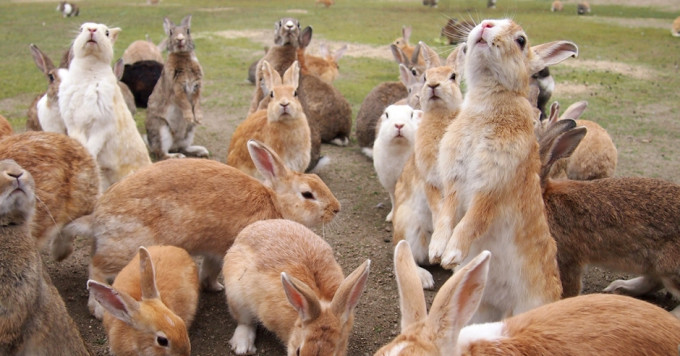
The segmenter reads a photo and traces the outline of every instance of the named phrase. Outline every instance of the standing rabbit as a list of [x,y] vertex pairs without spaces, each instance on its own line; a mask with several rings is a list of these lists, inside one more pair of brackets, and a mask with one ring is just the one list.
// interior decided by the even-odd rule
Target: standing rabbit
[[158,160],[188,156],[201,157],[209,157],[209,152],[204,146],[192,145],[196,126],[202,123],[203,115],[200,106],[200,97],[203,72],[194,52],[194,43],[190,32],[191,14],[182,19],[181,25],[176,25],[166,17],[163,24],[165,31],[168,36],[167,47],[169,54],[158,81],[148,101],[147,115],[145,124],[150,151]]
[[238,324],[230,343],[233,351],[238,355],[250,354],[257,351],[254,344],[257,321],[261,323],[287,345],[287,355],[346,355],[348,341],[354,318],[354,310],[365,287],[369,275],[370,260],[366,261],[345,278],[329,244],[304,226],[289,220],[276,219],[255,222],[242,230],[225,256],[223,270],[225,289],[230,312]]
[[262,72],[265,85],[270,95],[270,99],[267,108],[259,110],[247,117],[235,130],[230,142],[226,163],[252,176],[257,176],[257,170],[248,152],[247,142],[251,139],[259,140],[278,153],[286,166],[293,171],[304,172],[310,161],[311,142],[309,125],[298,98],[299,69],[297,61],[285,72],[282,79],[278,72],[272,68],[265,59],[261,63],[263,67]]
[[185,250],[172,246],[150,246],[149,248],[139,247],[139,252],[120,272],[111,286],[90,279],[86,285],[96,299],[107,311],[103,317],[103,323],[108,335],[109,347],[111,353],[117,356],[190,355],[192,350],[187,329],[191,326],[198,306],[199,288],[197,268],[192,258]]
[[622,356],[651,355],[675,355],[680,341],[680,321],[675,319],[662,309],[646,302],[627,297],[597,294],[576,297],[558,301],[498,322],[464,326],[471,318],[482,301],[482,294],[490,287],[490,265],[496,262],[488,251],[482,252],[447,280],[436,295],[428,312],[408,244],[402,242],[395,248],[394,259],[395,273],[398,287],[401,315],[401,333],[391,342],[376,352],[374,356],[407,355],[429,356],[448,355],[599,355]]
[[84,23],[72,45],[73,57],[68,70],[59,70],[62,81],[59,87],[59,109],[69,135],[83,144],[98,163],[101,174],[101,185],[104,190],[127,175],[151,163],[146,146],[137,129],[136,124],[124,100],[117,80],[111,67],[113,52],[113,45],[120,32],[119,28],[109,28],[102,24]]
[[[282,218],[294,220],[308,226],[316,226],[330,222],[340,210],[340,203],[317,175],[299,173],[289,170],[275,152],[257,141],[249,141],[248,146],[251,156],[265,182],[261,182],[232,167],[213,160],[195,159],[169,160],[158,162],[137,172],[109,189],[102,196],[92,214],[78,219],[66,226],[60,237],[65,245],[70,244],[75,235],[91,237],[94,245],[89,271],[89,278],[102,283],[114,276],[124,267],[140,245],[171,245],[185,248],[191,255],[203,255],[200,277],[203,288],[210,290],[223,290],[217,279],[224,255],[241,229],[256,220]],[[101,318],[102,310],[91,297],[88,305],[95,316]]]
[[494,260],[489,273],[490,284],[482,298],[482,302],[472,323],[496,321],[559,299],[562,292],[556,260],[556,245],[550,234],[543,207],[538,173],[540,166],[538,147],[533,128],[534,109],[527,99],[530,76],[537,64],[556,63],[577,53],[577,48],[572,42],[555,42],[544,57],[538,58],[528,44],[527,36],[520,26],[509,19],[483,21],[471,31],[468,37],[464,74],[468,88],[460,113],[447,129],[440,145],[437,166],[444,188],[444,200],[438,215],[429,248],[430,261],[449,268],[466,263],[482,250],[491,250]]
[[30,232],[30,225],[36,200],[34,182],[30,173],[22,168],[12,160],[1,160],[0,165],[0,238],[2,246],[0,250],[0,283],[4,286],[0,290],[0,304],[2,308],[0,315],[0,355],[33,355],[37,356],[70,355],[84,356],[90,354],[66,308],[64,303],[45,269],[34,239]]
[[59,88],[61,81],[58,70],[48,56],[44,53],[34,44],[30,44],[29,48],[34,61],[36,65],[45,76],[48,83],[47,92],[35,99],[38,100],[30,105],[26,125],[28,130],[40,131],[40,130],[59,133],[66,134],[66,127],[59,110],[58,95]]

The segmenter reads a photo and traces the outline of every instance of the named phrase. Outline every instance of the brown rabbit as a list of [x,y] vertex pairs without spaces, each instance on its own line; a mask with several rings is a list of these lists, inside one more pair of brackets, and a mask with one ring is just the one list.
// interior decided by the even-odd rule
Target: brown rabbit
[[325,6],[327,8],[334,4],[334,0],[315,0],[315,4],[321,4]]
[[440,36],[446,38],[449,44],[453,45],[466,42],[468,33],[477,25],[473,21],[463,20],[459,21],[458,19],[453,18],[449,18],[444,26],[441,31]]
[[140,247],[139,252],[119,273],[112,286],[89,280],[87,284],[89,290],[107,311],[103,317],[103,322],[108,334],[109,348],[112,354],[119,356],[191,355],[191,347],[188,332],[197,310],[199,294],[199,283],[196,265],[190,255],[183,249],[172,246],[151,246],[148,248]]
[[47,91],[36,98],[29,108],[27,115],[27,119],[26,126],[27,130],[56,132],[66,134],[66,127],[59,110],[58,97],[59,86],[61,82],[59,72],[49,57],[44,53],[33,43],[29,47],[34,61],[39,70],[45,75],[48,84]]
[[402,37],[396,39],[392,44],[393,44],[403,51],[404,55],[412,60],[413,65],[417,67],[416,72],[420,73],[424,72],[426,67],[426,63],[422,55],[418,55],[420,54],[417,48],[409,44],[410,37],[412,33],[412,26],[402,26]]
[[329,244],[304,226],[292,221],[279,219],[255,222],[242,230],[225,256],[223,270],[225,289],[230,311],[238,324],[230,343],[232,350],[238,355],[255,353],[255,331],[258,320],[287,345],[288,356],[301,355],[345,355],[354,317],[353,313],[368,279],[370,260],[366,261],[353,272],[345,278]]
[[30,355],[41,356],[64,355],[86,355],[90,354],[66,308],[57,290],[52,283],[41,259],[40,253],[30,232],[30,224],[36,200],[34,183],[30,173],[11,160],[1,160],[0,165],[0,238],[1,242],[0,259],[2,266],[0,270],[0,303],[2,310],[0,317],[0,355]]
[[435,297],[428,313],[423,292],[420,288],[412,257],[407,243],[401,243],[395,248],[394,260],[401,312],[401,334],[377,352],[374,356],[410,355],[417,356],[462,355],[606,355],[610,356],[663,355],[672,355],[676,353],[680,340],[680,321],[675,319],[662,309],[646,302],[627,297],[598,294],[575,297],[549,304],[499,322],[464,326],[473,316],[481,301],[489,275],[489,264],[493,264],[489,251],[484,251],[455,273],[441,288]]
[[587,14],[591,12],[591,8],[588,2],[584,1],[580,1],[577,5],[577,14],[579,15],[583,15]]
[[[216,281],[224,255],[241,229],[257,220],[279,218],[292,219],[310,227],[330,222],[340,210],[340,203],[318,176],[290,171],[274,151],[258,142],[252,140],[247,144],[253,160],[264,178],[263,183],[234,168],[213,160],[189,159],[162,161],[140,170],[105,192],[99,200],[93,214],[78,219],[67,226],[60,237],[66,243],[70,243],[75,235],[92,237],[94,243],[89,278],[99,282],[104,282],[118,273],[135,253],[138,246],[163,244],[181,247],[193,255],[204,255],[200,275],[203,286],[211,291],[224,288]],[[102,310],[91,297],[89,304],[90,311],[100,318]]]
[[4,116],[0,115],[0,139],[5,138],[3,137],[9,136],[13,134],[13,129],[11,125],[7,119]]
[[196,126],[202,123],[202,112],[200,106],[200,98],[203,72],[194,52],[195,45],[190,34],[191,14],[182,19],[181,25],[176,25],[166,17],[163,26],[168,37],[167,46],[169,54],[159,79],[148,101],[147,115],[145,125],[151,154],[157,159],[180,158],[185,156],[208,157],[210,153],[204,146],[192,145]]
[[563,11],[563,3],[559,0],[554,0],[552,3],[551,8],[551,12],[559,12]]
[[267,109],[261,109],[250,115],[236,128],[230,142],[226,163],[252,176],[257,176],[257,170],[248,152],[247,143],[250,139],[259,140],[278,153],[287,167],[293,171],[302,172],[308,167],[310,160],[310,152],[311,146],[309,125],[298,98],[299,69],[297,61],[285,72],[282,79],[278,72],[273,69],[266,60],[262,60],[262,71],[264,82],[270,97]]
[[[560,159],[572,154],[581,140],[587,136],[585,127],[576,127],[574,120],[566,119],[559,121],[540,138],[540,149],[542,161],[541,180],[546,213],[551,232],[557,244],[557,257],[563,288],[563,297],[571,297],[580,294],[582,273],[587,265],[597,265],[610,269],[630,273],[641,274],[642,276],[628,281],[618,280],[609,285],[604,291],[638,296],[663,287],[676,296],[680,298],[680,262],[677,257],[680,252],[680,227],[677,223],[680,218],[680,186],[659,179],[645,178],[608,178],[589,181],[553,180],[549,178],[550,167]],[[680,307],[676,307],[672,313],[680,319]]]
[[551,236],[542,205],[540,182],[537,174],[540,168],[538,146],[533,129],[534,109],[527,99],[530,77],[537,65],[552,64],[577,54],[577,46],[570,42],[555,42],[540,58],[529,46],[526,34],[519,25],[509,19],[483,21],[468,35],[464,75],[468,88],[460,113],[447,129],[440,145],[438,160],[438,171],[445,188],[442,210],[438,215],[429,248],[429,259],[447,268],[467,262],[480,250],[491,250],[495,261],[490,270],[490,285],[485,292],[472,323],[499,320],[559,299],[562,291],[557,267],[555,242]]
[[318,57],[310,54],[305,54],[305,62],[310,73],[317,76],[325,82],[330,84],[339,76],[339,68],[338,61],[344,54],[348,47],[345,45],[338,49],[332,55],[329,51],[328,47],[323,43],[320,47],[320,52]]
[[672,36],[676,37],[680,37],[680,16],[673,21],[671,28],[671,32]]
[[[48,132],[30,131],[3,138],[0,142],[0,159],[12,159],[30,172],[35,182],[38,205],[31,223],[31,232],[39,248],[51,244],[64,225],[81,216],[92,213],[99,194],[99,171],[95,161],[86,149],[80,143],[66,135]],[[55,244],[53,248],[60,249]]]

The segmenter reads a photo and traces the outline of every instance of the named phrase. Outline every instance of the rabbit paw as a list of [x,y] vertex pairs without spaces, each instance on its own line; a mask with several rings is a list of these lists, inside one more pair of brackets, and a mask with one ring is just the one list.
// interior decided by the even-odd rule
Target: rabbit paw
[[104,313],[104,309],[96,300],[93,295],[90,295],[88,301],[88,308],[90,312],[91,316],[92,315],[99,320],[102,320]]
[[391,210],[387,216],[385,220],[385,222],[392,222],[393,216],[393,210]]
[[445,234],[440,230],[435,230],[432,235],[432,237],[429,246],[429,262],[432,264],[436,264],[440,263],[443,254],[444,254],[448,240],[448,236],[441,236]]
[[174,159],[185,158],[186,156],[184,154],[180,153],[167,153],[166,155],[166,159]]
[[454,249],[446,251],[443,256],[440,263],[443,268],[448,269],[453,269],[462,263],[466,256],[461,249],[455,247]]
[[241,324],[235,329],[233,337],[230,339],[229,343],[234,353],[238,355],[248,355],[256,353],[256,347],[254,346],[254,342],[256,333],[254,327],[250,325],[243,325]]
[[609,284],[602,292],[625,295],[636,297],[646,294],[659,286],[659,282],[652,278],[642,276],[627,280],[616,280]]
[[209,152],[206,148],[202,146],[195,145],[193,146],[189,146],[184,149],[184,153],[189,156],[205,158],[209,157]]
[[434,287],[434,280],[432,274],[427,270],[421,267],[418,267],[417,272],[422,284],[423,289],[433,289]]

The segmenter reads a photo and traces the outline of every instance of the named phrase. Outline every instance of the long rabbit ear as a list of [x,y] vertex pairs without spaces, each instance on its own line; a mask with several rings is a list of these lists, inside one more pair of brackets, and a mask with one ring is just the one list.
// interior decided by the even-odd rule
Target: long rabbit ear
[[279,180],[288,175],[289,171],[275,152],[259,141],[251,139],[247,143],[249,153],[257,169],[264,178],[264,183],[272,187],[274,187]]
[[115,62],[113,70],[114,74],[119,81],[120,81],[124,73],[124,70],[125,66],[122,57]]
[[141,278],[140,280],[142,296],[142,300],[155,299],[160,298],[155,279],[155,269],[148,250],[144,247],[142,245],[139,249],[140,265],[140,270]]
[[267,93],[271,92],[275,86],[280,86],[282,83],[281,78],[278,72],[272,68],[268,61],[264,60],[260,63],[261,77],[264,85],[267,89]]
[[298,39],[300,48],[306,48],[310,43],[312,38],[313,32],[313,28],[310,26],[308,26],[302,30],[300,34]]
[[441,61],[439,55],[422,41],[420,41],[419,44],[423,53],[423,57],[425,61],[427,70],[428,69],[441,66]]
[[347,49],[348,49],[348,45],[345,44],[340,48],[334,52],[333,59],[336,63],[343,57]]
[[175,26],[173,22],[167,17],[165,17],[163,23],[164,30],[166,34],[167,35],[169,36],[170,34],[170,30],[174,28]]
[[412,30],[411,26],[403,26],[402,29],[402,35],[404,42],[404,44],[408,45],[412,31]]
[[282,82],[284,85],[288,85],[292,86],[297,89],[299,84],[300,70],[298,61],[296,61],[285,71]]
[[101,305],[113,316],[128,324],[132,325],[134,322],[134,316],[139,310],[139,303],[137,301],[127,294],[116,290],[110,286],[91,280],[87,280],[87,287],[90,292]]
[[44,54],[35,44],[30,44],[29,46],[32,56],[37,67],[45,74],[46,74],[51,70],[55,68],[54,64],[49,57]]
[[559,63],[571,57],[578,57],[578,48],[575,43],[568,41],[556,41],[534,46],[531,49],[535,55],[530,65],[531,67],[531,73],[535,73],[546,67]]
[[284,291],[288,300],[295,310],[299,313],[300,317],[303,322],[310,321],[318,318],[321,312],[321,307],[317,297],[311,289],[304,283],[282,272],[281,275],[281,279]]
[[417,267],[408,242],[402,240],[396,245],[394,253],[394,265],[399,294],[401,317],[401,331],[403,332],[408,326],[424,320],[427,316],[427,312],[425,298],[420,278],[417,273]]
[[404,64],[399,64],[400,79],[402,83],[403,84],[408,88],[415,79],[414,75],[413,74]]
[[189,27],[191,26],[191,22],[192,16],[191,14],[183,18],[181,22],[181,26]]
[[390,48],[394,58],[397,63],[407,65],[405,66],[410,66],[410,61],[404,53],[397,45],[391,43]]
[[366,260],[366,261],[345,278],[338,288],[331,302],[330,307],[334,314],[338,316],[343,323],[347,322],[352,312],[358,303],[359,299],[365,288],[370,269],[371,260]]
[[[578,145],[585,136],[587,132],[586,127],[575,127],[557,136],[552,142],[546,154],[542,158],[542,164],[540,172],[541,184],[543,185],[554,163],[563,158],[569,157],[578,146]],[[567,120],[560,120],[558,123],[561,123]],[[572,122],[574,120],[568,120]],[[543,143],[540,144],[542,147]]]
[[[446,65],[453,67],[455,72],[458,74],[462,74],[463,70],[466,52],[467,47],[467,43],[461,43],[450,53],[446,60]],[[455,80],[460,84],[460,79]],[[460,77],[460,75],[457,76]]]
[[559,116],[560,107],[559,102],[555,101],[551,104],[550,108],[550,112],[548,120],[549,125],[550,124],[554,124],[557,120]]
[[491,252],[483,251],[465,266],[454,274],[440,289],[434,299],[427,320],[428,327],[435,332],[436,337],[435,341],[442,355],[449,355],[454,354],[459,332],[472,317],[479,306],[487,279]]
[[122,30],[118,27],[114,27],[116,28],[110,28],[109,31],[109,35],[110,41],[113,45],[115,43],[118,37],[118,36]]
[[568,107],[560,118],[560,120],[568,119],[575,120],[579,118],[583,113],[587,107],[588,102],[584,100],[574,103]]

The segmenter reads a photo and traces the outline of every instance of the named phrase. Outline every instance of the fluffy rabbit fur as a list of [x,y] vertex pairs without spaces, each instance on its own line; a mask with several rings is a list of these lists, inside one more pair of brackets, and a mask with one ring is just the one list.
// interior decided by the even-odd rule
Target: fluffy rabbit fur
[[330,84],[339,76],[339,68],[338,61],[344,54],[347,49],[347,45],[342,46],[332,54],[329,52],[328,48],[324,43],[320,47],[320,52],[318,57],[310,54],[305,54],[305,62],[310,73],[317,76],[325,82]]
[[160,48],[152,42],[148,40],[136,40],[129,45],[123,53],[122,58],[125,64],[132,64],[140,61],[151,60],[161,63],[163,63],[164,59]]
[[420,287],[415,265],[407,244],[402,241],[395,250],[395,271],[399,292],[401,315],[401,334],[377,352],[375,356],[408,355],[428,356],[449,355],[623,355],[671,355],[676,353],[680,339],[680,322],[672,317],[662,309],[646,302],[627,297],[598,294],[570,298],[543,306],[500,322],[463,326],[471,319],[482,299],[483,291],[487,282],[491,257],[489,251],[484,251],[453,275],[441,288],[435,297],[428,315],[424,295]]
[[52,283],[41,259],[40,253],[30,232],[30,222],[35,206],[35,186],[30,173],[11,160],[1,160],[0,165],[0,236],[2,247],[0,251],[0,260],[2,264],[0,271],[0,282],[4,287],[0,289],[0,304],[3,310],[0,320],[0,355],[33,355],[40,356],[63,355],[90,355],[57,290]]
[[[52,243],[64,225],[81,216],[92,213],[99,194],[99,171],[94,160],[88,152],[79,142],[62,134],[30,131],[0,139],[0,159],[12,159],[31,173],[36,187],[35,191],[38,201],[31,224],[31,232],[38,246],[42,247]],[[52,249],[59,249],[57,242]]]
[[196,126],[202,123],[202,112],[200,106],[200,97],[203,72],[194,52],[194,43],[190,34],[191,15],[187,15],[180,24],[176,25],[166,17],[163,26],[168,37],[167,46],[169,54],[159,79],[148,101],[147,115],[145,124],[150,151],[156,159],[181,158],[186,156],[201,157],[209,157],[209,152],[204,146],[192,145]]
[[395,204],[394,190],[396,183],[400,176],[403,168],[413,151],[413,145],[419,122],[422,116],[422,111],[414,109],[407,105],[389,105],[385,110],[379,121],[377,128],[378,132],[373,148],[373,164],[379,180],[381,184],[389,194],[391,205],[391,209],[385,220],[391,223]]
[[132,172],[151,163],[146,146],[137,130],[135,122],[125,103],[116,78],[110,65],[113,53],[113,45],[120,31],[119,27],[111,29],[102,24],[84,23],[72,46],[74,56],[67,71],[59,70],[62,81],[59,87],[59,107],[69,135],[84,145],[96,160],[101,172],[102,191]]
[[[663,180],[648,178],[609,178],[590,181],[554,180],[549,178],[550,167],[562,158],[570,155],[587,133],[585,127],[576,127],[574,120],[558,120],[558,125],[548,130],[540,139],[542,165],[541,176],[546,213],[551,232],[558,246],[557,258],[563,287],[563,298],[580,294],[582,273],[587,265],[597,265],[613,270],[643,275],[630,281],[618,280],[609,285],[605,291],[638,296],[664,287],[676,297],[680,297],[680,261],[676,258],[680,252],[680,227],[677,223],[680,218],[680,186]],[[680,307],[676,307],[672,313],[680,319]]]
[[445,187],[442,209],[437,218],[429,249],[429,260],[448,268],[465,263],[482,250],[489,250],[495,255],[489,278],[490,285],[472,322],[496,321],[559,299],[562,292],[556,260],[556,245],[550,234],[542,203],[539,176],[540,162],[537,143],[533,128],[534,109],[527,99],[530,76],[537,64],[556,63],[577,53],[577,46],[570,42],[555,42],[545,56],[537,59],[521,27],[509,19],[482,21],[468,36],[464,75],[468,89],[459,115],[447,128],[439,149],[438,170]]
[[[193,159],[169,160],[156,163],[139,171],[107,190],[100,199],[93,214],[77,219],[64,229],[63,234],[70,242],[75,235],[88,236],[95,240],[90,267],[90,279],[103,282],[117,274],[135,253],[137,246],[162,244],[182,247],[191,254],[204,256],[201,272],[201,281],[204,287],[211,290],[223,289],[217,280],[224,255],[241,229],[257,220],[279,218],[291,219],[311,227],[330,222],[340,209],[340,204],[328,188],[318,176],[290,171],[276,154],[261,143],[250,141],[248,145],[251,155],[264,179],[264,184],[234,168],[213,160]],[[101,317],[101,310],[91,298],[89,308],[96,316]]]
[[3,137],[9,136],[13,134],[13,129],[11,125],[7,119],[4,116],[0,115],[0,139],[5,138]]
[[59,110],[58,97],[59,88],[61,81],[58,70],[48,56],[44,53],[34,44],[30,44],[29,48],[34,61],[39,70],[45,75],[48,85],[46,93],[39,96],[29,108],[26,126],[28,130],[32,130],[37,131],[41,130],[66,134],[66,127]]
[[108,335],[109,347],[112,354],[119,356],[191,355],[191,347],[188,332],[197,310],[199,294],[199,285],[197,268],[192,258],[185,250],[172,246],[152,246],[148,248],[140,247],[139,252],[119,273],[112,286],[89,280],[87,284],[89,290],[107,311],[103,317],[103,323]]
[[673,21],[671,28],[671,32],[672,36],[676,37],[680,37],[680,16]]
[[310,162],[311,139],[308,122],[298,98],[299,67],[297,61],[285,72],[282,79],[278,72],[271,67],[268,62],[264,59],[262,72],[265,85],[270,95],[270,99],[267,108],[259,110],[247,117],[235,130],[231,138],[226,163],[239,169],[251,176],[257,176],[258,172],[249,154],[247,144],[248,140],[253,139],[261,141],[276,152],[288,168],[297,172],[304,172]]
[[238,324],[230,343],[233,350],[237,355],[256,353],[255,342],[256,326],[258,321],[275,334],[287,346],[287,355],[329,355],[338,356],[345,355],[354,317],[353,312],[365,287],[369,272],[370,260],[366,261],[353,272],[345,278],[329,244],[310,230],[293,221],[277,219],[256,222],[241,231],[226,255],[223,270],[225,289],[230,312]]

